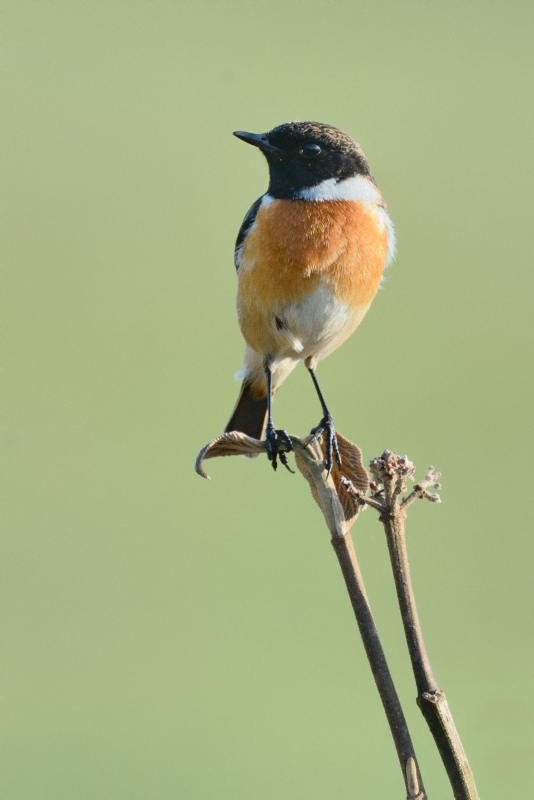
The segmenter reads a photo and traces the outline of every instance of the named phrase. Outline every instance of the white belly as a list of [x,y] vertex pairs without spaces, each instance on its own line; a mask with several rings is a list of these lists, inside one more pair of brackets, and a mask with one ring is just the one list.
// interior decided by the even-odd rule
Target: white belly
[[277,316],[284,326],[277,332],[277,340],[280,349],[275,357],[280,358],[292,356],[304,359],[314,355],[320,358],[331,352],[349,335],[363,317],[366,308],[356,320],[354,312],[348,310],[347,305],[336,301],[330,287],[320,286],[314,293],[309,295],[301,301],[280,307]]

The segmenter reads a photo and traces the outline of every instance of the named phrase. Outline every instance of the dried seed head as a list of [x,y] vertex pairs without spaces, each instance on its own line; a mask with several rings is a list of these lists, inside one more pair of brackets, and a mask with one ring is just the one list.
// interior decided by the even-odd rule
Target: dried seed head
[[409,460],[407,456],[400,456],[386,449],[380,457],[373,459],[370,463],[370,470],[376,481],[381,482],[385,479],[394,478],[405,480],[412,477],[415,469],[413,464]]

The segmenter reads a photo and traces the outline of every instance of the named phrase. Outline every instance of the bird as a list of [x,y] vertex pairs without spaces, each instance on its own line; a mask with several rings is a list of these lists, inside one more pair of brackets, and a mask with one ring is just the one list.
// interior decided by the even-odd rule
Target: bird
[[328,475],[335,459],[341,464],[334,422],[316,376],[317,363],[338,348],[359,326],[380,286],[384,270],[395,256],[395,233],[385,202],[360,146],[350,136],[334,126],[313,121],[287,122],[263,134],[235,131],[234,136],[260,150],[268,162],[269,176],[268,190],[251,206],[243,221],[235,245],[235,264],[238,278],[237,307],[239,325],[246,344],[243,366],[236,376],[242,383],[238,400],[224,432],[238,431],[266,443],[267,457],[276,471],[278,459],[289,469],[285,452],[292,449],[288,432],[273,425],[272,402],[276,391],[301,360],[309,372],[322,409],[322,419],[311,431],[310,443],[325,434],[325,458]]

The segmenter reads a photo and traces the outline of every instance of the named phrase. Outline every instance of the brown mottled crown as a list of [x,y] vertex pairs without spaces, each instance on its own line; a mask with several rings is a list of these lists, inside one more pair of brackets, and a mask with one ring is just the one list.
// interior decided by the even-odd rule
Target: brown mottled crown
[[283,124],[272,129],[267,135],[271,141],[276,142],[279,138],[285,140],[289,139],[302,140],[309,139],[320,144],[331,147],[341,153],[348,154],[358,154],[363,156],[363,153],[359,145],[347,134],[341,130],[333,126],[323,123],[312,121],[294,121]]

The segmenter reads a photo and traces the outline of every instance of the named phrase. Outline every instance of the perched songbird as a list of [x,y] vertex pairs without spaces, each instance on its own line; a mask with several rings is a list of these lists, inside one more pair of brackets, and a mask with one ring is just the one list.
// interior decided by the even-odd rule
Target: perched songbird
[[311,430],[315,438],[326,432],[328,471],[332,466],[333,455],[340,462],[333,420],[325,402],[315,372],[318,361],[339,347],[361,323],[379,287],[384,268],[393,257],[395,246],[394,230],[383,199],[360,146],[349,136],[335,127],[315,122],[289,122],[262,135],[238,131],[233,135],[259,148],[267,159],[270,176],[268,191],[254,203],[244,219],[236,241],[235,262],[238,273],[237,309],[240,327],[246,342],[245,360],[239,376],[243,381],[238,401],[225,431],[240,431],[257,439],[266,438],[269,459],[276,470],[277,456],[287,466],[284,453],[278,451],[282,442],[290,449],[287,433],[274,427],[272,419],[272,399],[276,390],[302,359],[310,373],[322,407],[323,416],[318,426]]

